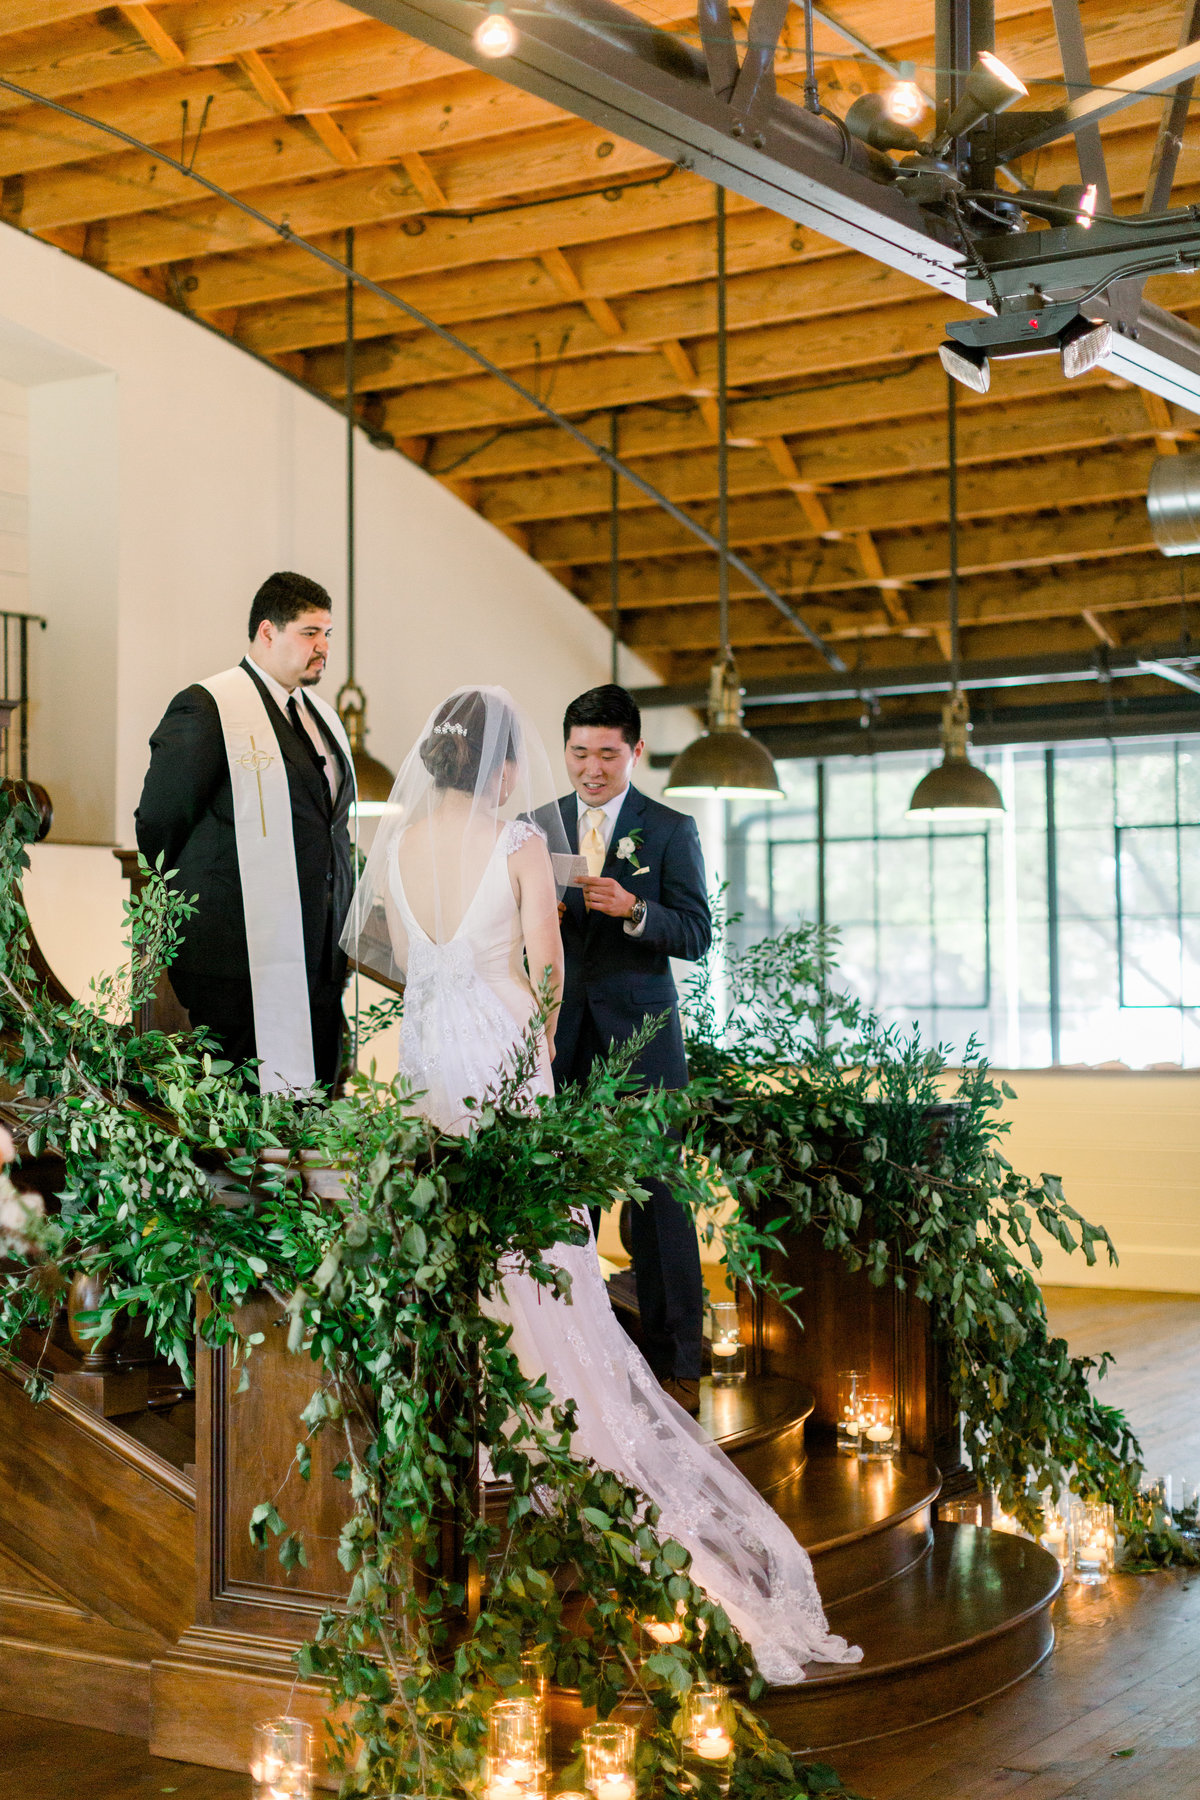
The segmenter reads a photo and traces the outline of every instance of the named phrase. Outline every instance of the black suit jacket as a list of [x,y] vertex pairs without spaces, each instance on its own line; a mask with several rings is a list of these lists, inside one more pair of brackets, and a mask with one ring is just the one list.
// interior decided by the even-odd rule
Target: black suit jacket
[[[175,967],[193,978],[248,979],[249,969],[231,787],[226,750],[216,702],[206,688],[195,684],[174,697],[150,740],[151,758],[135,820],[138,847],[152,867],[161,853],[165,870],[177,870],[171,885],[182,894],[197,897],[198,907],[186,928]],[[243,661],[262,696],[287,768],[308,973],[340,983],[345,976],[345,958],[337,945],[353,887],[348,823],[354,784],[344,754],[313,710],[340,781],[335,799],[325,777],[248,663]]]
[[[586,1073],[580,1054],[581,1027],[588,1013],[605,1044],[623,1043],[640,1028],[647,1014],[670,1016],[634,1066],[642,1078],[657,1085],[683,1087],[688,1078],[677,992],[670,968],[670,958],[696,962],[708,952],[712,934],[703,859],[697,826],[691,818],[630,788],[614,827],[603,872],[648,904],[644,930],[635,938],[624,930],[625,921],[587,911],[579,888],[568,888],[562,930],[565,955],[564,995],[556,1033],[555,1080],[559,1089]],[[569,844],[578,845],[578,796],[573,793],[558,802]],[[634,831],[642,836],[632,861],[617,858],[621,838]],[[644,876],[631,873],[634,864],[646,868]]]

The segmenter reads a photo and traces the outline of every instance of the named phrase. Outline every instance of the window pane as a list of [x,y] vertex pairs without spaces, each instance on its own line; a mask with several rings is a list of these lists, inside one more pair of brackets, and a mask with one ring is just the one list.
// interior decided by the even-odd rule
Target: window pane
[[876,907],[875,896],[875,845],[870,838],[827,843],[825,865],[826,897],[826,916],[830,924],[840,924],[874,919]]
[[1118,821],[1121,825],[1173,823],[1175,818],[1175,745],[1169,742],[1160,746],[1140,747],[1118,746],[1116,754]]
[[1124,920],[1122,934],[1122,1004],[1126,1007],[1174,1007],[1180,1004],[1181,956],[1180,936],[1175,920],[1133,920]]
[[784,930],[799,922],[816,920],[819,915],[817,884],[817,848],[816,844],[776,843],[773,847],[770,860],[775,930]]
[[1120,875],[1120,904],[1122,917],[1175,917],[1178,903],[1177,884],[1178,873],[1176,831],[1172,826],[1123,829],[1119,835]]
[[1060,830],[1057,837],[1057,866],[1059,909],[1060,915],[1080,917],[1106,917],[1115,915],[1115,857],[1114,834],[1110,827],[1103,828]]

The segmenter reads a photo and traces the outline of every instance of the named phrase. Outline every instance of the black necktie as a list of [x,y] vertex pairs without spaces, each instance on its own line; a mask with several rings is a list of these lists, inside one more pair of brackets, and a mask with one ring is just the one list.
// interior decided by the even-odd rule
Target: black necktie
[[318,750],[300,717],[297,699],[294,694],[288,698],[287,713],[289,720],[301,743],[320,772],[323,782],[325,778],[325,759]]

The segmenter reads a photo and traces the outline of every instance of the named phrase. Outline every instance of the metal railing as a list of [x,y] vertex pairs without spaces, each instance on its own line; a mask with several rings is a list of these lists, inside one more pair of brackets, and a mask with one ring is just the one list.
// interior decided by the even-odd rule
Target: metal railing
[[47,620],[39,615],[14,612],[0,612],[0,696],[14,705],[0,753],[0,776],[7,779],[28,780],[29,701],[30,697],[29,652],[30,628],[36,626],[45,631]]

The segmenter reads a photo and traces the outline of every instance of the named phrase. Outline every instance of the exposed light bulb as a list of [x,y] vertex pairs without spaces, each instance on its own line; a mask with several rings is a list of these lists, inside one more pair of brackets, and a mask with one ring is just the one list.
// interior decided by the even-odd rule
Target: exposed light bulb
[[924,97],[914,81],[905,79],[897,82],[884,91],[884,109],[887,115],[894,123],[910,127],[915,126],[927,109]]
[[1096,184],[1092,183],[1085,187],[1082,194],[1075,220],[1076,224],[1086,229],[1091,227],[1097,206],[1098,192]]
[[510,55],[516,47],[519,35],[516,28],[505,12],[502,0],[492,0],[485,15],[473,32],[473,45],[481,55],[494,59]]

